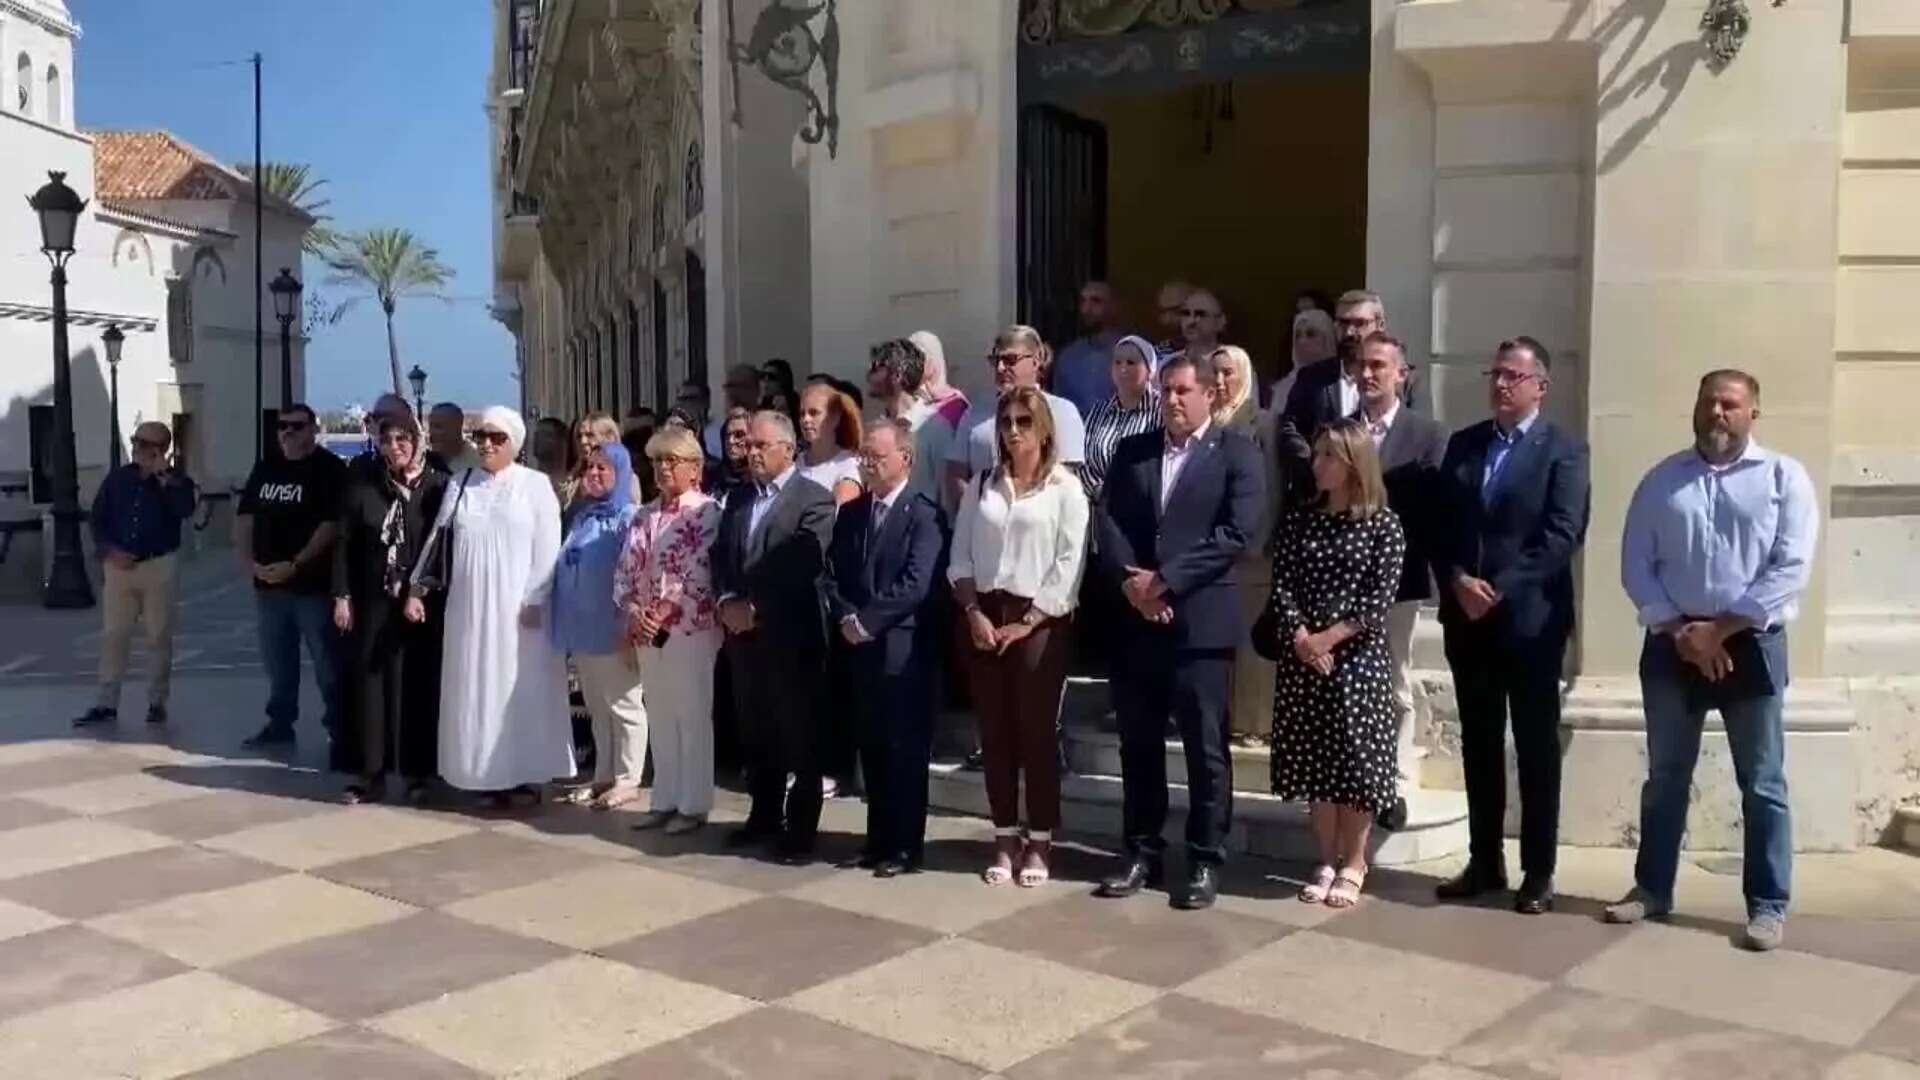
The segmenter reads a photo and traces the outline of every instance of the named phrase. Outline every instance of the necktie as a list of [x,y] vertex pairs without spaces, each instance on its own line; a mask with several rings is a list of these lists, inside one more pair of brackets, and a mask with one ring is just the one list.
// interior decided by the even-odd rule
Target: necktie
[[870,519],[871,533],[874,537],[878,536],[882,528],[888,509],[885,503],[876,500],[872,505]]

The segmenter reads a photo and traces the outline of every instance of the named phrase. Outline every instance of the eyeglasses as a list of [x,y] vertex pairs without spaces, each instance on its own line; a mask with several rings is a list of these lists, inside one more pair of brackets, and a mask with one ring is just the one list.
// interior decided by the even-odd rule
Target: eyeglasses
[[303,421],[280,421],[278,424],[278,430],[282,433],[296,433],[305,430],[309,425]]
[[471,435],[471,439],[475,444],[498,447],[506,445],[510,441],[510,437],[503,432],[488,430],[476,430]]
[[418,441],[413,433],[406,431],[391,431],[379,436],[379,443],[386,444],[406,443],[412,444]]
[[1531,380],[1542,378],[1536,373],[1515,371],[1511,369],[1497,369],[1488,369],[1482,373],[1492,382],[1500,386],[1516,386]]
[[681,464],[698,464],[698,459],[683,456],[671,455],[655,455],[648,458],[654,465],[663,465],[670,466]]
[[996,417],[996,427],[1001,430],[1011,430],[1030,431],[1034,424],[1034,418],[1027,414],[1007,414]]
[[990,353],[986,358],[990,364],[996,367],[1014,367],[1024,360],[1032,359],[1035,354],[1025,353],[1005,352],[1007,353]]

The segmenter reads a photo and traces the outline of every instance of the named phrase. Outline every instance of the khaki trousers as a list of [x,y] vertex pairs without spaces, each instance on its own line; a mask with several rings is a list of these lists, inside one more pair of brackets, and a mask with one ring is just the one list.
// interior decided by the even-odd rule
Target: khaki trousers
[[130,569],[121,569],[109,563],[103,566],[102,606],[104,623],[99,673],[99,707],[117,711],[129,658],[132,635],[137,623],[144,621],[149,665],[148,706],[164,707],[169,698],[175,613],[176,555],[171,554],[139,562]]
[[583,696],[592,719],[595,748],[595,783],[627,788],[639,786],[648,739],[648,717],[642,691],[639,661],[633,649],[622,643],[614,654],[573,654]]
[[1387,621],[1387,640],[1391,662],[1391,684],[1393,695],[1396,726],[1396,755],[1399,778],[1404,781],[1413,779],[1420,755],[1416,747],[1416,699],[1411,677],[1411,649],[1420,601],[1396,602],[1389,610]]

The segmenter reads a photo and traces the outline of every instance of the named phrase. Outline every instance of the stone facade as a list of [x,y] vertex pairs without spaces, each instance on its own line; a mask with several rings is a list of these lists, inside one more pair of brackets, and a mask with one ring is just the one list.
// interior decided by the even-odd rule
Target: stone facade
[[[1525,332],[1551,345],[1557,362],[1548,411],[1594,445],[1593,522],[1580,570],[1580,630],[1568,671],[1566,836],[1574,843],[1630,843],[1645,755],[1633,674],[1640,636],[1618,581],[1619,538],[1630,492],[1653,461],[1688,442],[1687,409],[1700,373],[1731,364],[1754,372],[1766,388],[1759,438],[1807,464],[1825,502],[1821,565],[1792,634],[1795,685],[1789,708],[1796,822],[1803,846],[1834,849],[1883,839],[1897,804],[1920,801],[1914,706],[1920,687],[1920,429],[1905,416],[1920,385],[1920,17],[1910,0],[1803,0],[1756,8],[1742,52],[1715,72],[1697,31],[1703,0],[1354,0],[1369,17],[1364,273],[1422,373],[1418,406],[1459,427],[1485,415],[1480,371],[1497,340]],[[1047,5],[1005,0],[903,0],[846,9],[836,22],[837,141],[806,142],[800,99],[734,59],[764,5],[745,0],[730,34],[725,3],[706,3],[700,31],[698,92],[685,99],[706,136],[706,214],[686,235],[705,259],[711,303],[706,370],[717,391],[724,363],[783,355],[807,369],[861,378],[870,341],[923,327],[944,337],[954,383],[977,395],[987,384],[982,356],[995,330],[1019,314],[1018,133],[1022,18]],[[1709,738],[1691,840],[1696,847],[1739,846],[1723,746]],[[1422,638],[1430,785],[1449,783],[1452,705],[1430,626]],[[600,98],[575,89],[569,148],[604,165],[632,144],[588,115]],[[538,259],[594,248],[596,232],[556,231],[542,218]],[[529,367],[543,407],[564,409],[568,372]],[[611,5],[684,16],[664,2]],[[823,62],[806,75],[817,92],[828,86]],[[577,199],[592,186],[552,174]],[[1201,5],[1250,12],[1289,4]]]

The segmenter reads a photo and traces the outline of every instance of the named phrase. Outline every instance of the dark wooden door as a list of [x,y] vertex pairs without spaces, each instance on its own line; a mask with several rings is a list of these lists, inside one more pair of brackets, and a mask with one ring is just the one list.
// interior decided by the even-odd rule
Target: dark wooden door
[[1078,336],[1077,299],[1080,285],[1107,274],[1107,195],[1108,137],[1103,125],[1052,105],[1028,105],[1021,110],[1018,161],[1018,243],[1017,258],[1019,319],[1039,330],[1056,349]]

